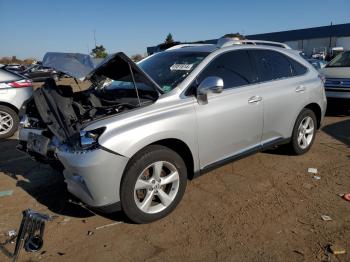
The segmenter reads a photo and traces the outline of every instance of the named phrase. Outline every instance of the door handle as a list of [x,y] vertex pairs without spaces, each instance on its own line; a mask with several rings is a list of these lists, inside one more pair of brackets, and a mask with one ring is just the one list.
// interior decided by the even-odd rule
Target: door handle
[[248,103],[252,104],[253,103],[257,103],[261,101],[262,99],[262,97],[258,96],[254,96],[248,99]]
[[306,87],[304,85],[300,85],[294,90],[297,92],[302,92],[306,90]]

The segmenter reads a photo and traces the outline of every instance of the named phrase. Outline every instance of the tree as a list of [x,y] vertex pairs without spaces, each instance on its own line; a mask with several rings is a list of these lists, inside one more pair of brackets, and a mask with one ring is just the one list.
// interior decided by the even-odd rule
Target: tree
[[134,60],[132,61],[137,62],[143,59],[143,56],[140,54],[136,54],[131,56],[131,60]]
[[221,38],[238,38],[239,40],[243,40],[246,38],[238,32],[236,33],[230,33],[226,34]]
[[103,45],[96,45],[94,49],[92,49],[91,54],[94,58],[106,58],[108,56],[108,52],[107,54],[106,50]]
[[165,40],[165,44],[172,44],[174,42],[173,37],[171,33],[169,33],[166,38]]

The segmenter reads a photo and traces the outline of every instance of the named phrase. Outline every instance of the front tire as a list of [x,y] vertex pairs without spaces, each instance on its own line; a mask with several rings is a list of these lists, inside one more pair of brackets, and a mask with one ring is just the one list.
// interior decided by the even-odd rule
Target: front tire
[[311,147],[314,141],[316,133],[317,126],[317,122],[315,114],[313,111],[307,108],[304,108],[299,115],[296,121],[293,131],[292,138],[290,146],[293,153],[297,155],[301,155],[307,152]]
[[159,145],[151,145],[135,155],[130,161],[124,173],[121,184],[120,193],[122,209],[128,218],[135,223],[149,223],[162,218],[172,212],[181,200],[185,191],[187,183],[187,171],[186,166],[182,158],[174,151],[166,147]]
[[11,137],[14,134],[18,127],[19,123],[19,118],[16,112],[12,109],[6,106],[4,106],[0,105],[0,139]]

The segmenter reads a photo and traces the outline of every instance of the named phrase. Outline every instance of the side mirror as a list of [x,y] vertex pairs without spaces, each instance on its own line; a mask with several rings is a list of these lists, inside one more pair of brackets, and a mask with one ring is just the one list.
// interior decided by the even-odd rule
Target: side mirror
[[223,89],[224,85],[223,79],[219,77],[214,76],[210,76],[206,78],[200,83],[200,84],[197,89],[197,99],[199,104],[207,104],[208,102],[207,94],[210,92],[217,93],[221,93]]

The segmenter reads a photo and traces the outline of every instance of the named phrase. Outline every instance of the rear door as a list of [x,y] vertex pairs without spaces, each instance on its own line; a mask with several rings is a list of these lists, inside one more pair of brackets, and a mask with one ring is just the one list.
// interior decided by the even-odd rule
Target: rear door
[[262,135],[262,145],[285,138],[290,138],[294,124],[299,112],[308,99],[307,90],[307,85],[304,77],[307,71],[307,68],[288,56],[277,51],[264,49],[258,49],[249,51],[255,59],[261,89],[260,92],[264,107],[264,123]]
[[195,103],[195,110],[197,115],[198,131],[198,138],[200,165],[202,169],[209,169],[222,161],[227,160],[236,155],[247,151],[259,148],[262,131],[263,119],[263,109],[261,101],[258,99],[259,91],[259,86],[255,84],[256,78],[256,73],[246,50],[237,50],[221,54],[210,63],[197,78],[197,83],[199,83],[209,76],[214,76],[221,77],[224,82],[224,89],[222,93],[216,94],[212,93],[208,94],[208,104],[202,105]]

